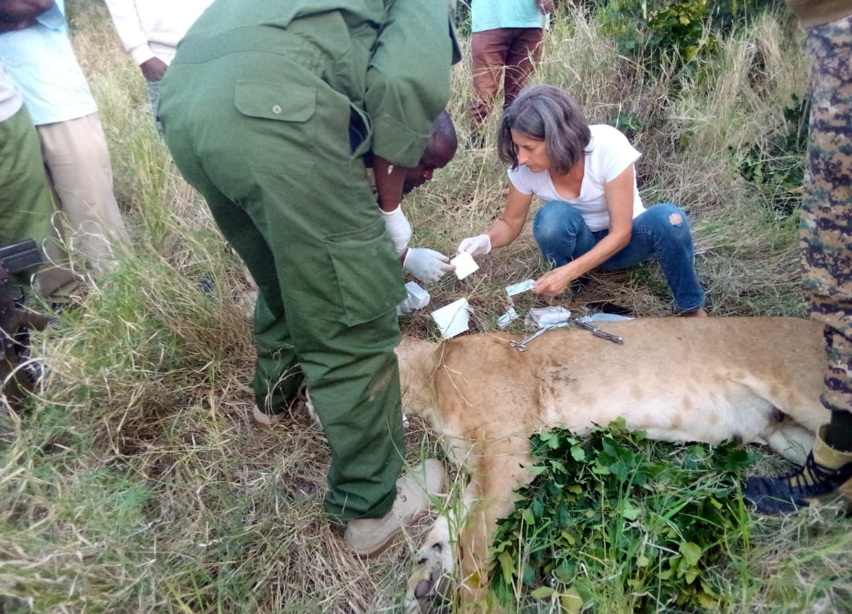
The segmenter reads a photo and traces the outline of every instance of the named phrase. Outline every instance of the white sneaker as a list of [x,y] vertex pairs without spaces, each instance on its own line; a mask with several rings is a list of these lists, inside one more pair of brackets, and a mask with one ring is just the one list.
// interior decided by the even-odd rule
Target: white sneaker
[[437,459],[427,459],[413,472],[397,480],[397,495],[391,510],[385,517],[378,519],[357,519],[349,522],[344,535],[344,540],[348,547],[361,557],[377,556],[388,547],[396,535],[425,515],[430,507],[430,497],[440,494],[443,488],[445,476],[442,464]]
[[270,427],[284,423],[287,418],[287,413],[284,411],[278,413],[270,414],[265,413],[255,406],[253,410],[252,419],[255,424],[262,427]]
[[[262,427],[272,427],[283,423],[287,421],[289,411],[283,410],[277,413],[268,414],[262,411],[259,407],[255,406],[253,410],[252,419],[255,424]],[[320,430],[322,430],[322,426],[316,413],[306,388],[302,386],[297,393],[296,400],[292,403],[304,402],[306,408],[310,416]]]

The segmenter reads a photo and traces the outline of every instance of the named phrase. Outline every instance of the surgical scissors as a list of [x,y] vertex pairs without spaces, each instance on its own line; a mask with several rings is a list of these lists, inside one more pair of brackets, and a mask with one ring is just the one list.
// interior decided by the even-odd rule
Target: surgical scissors
[[508,343],[509,346],[516,349],[521,352],[527,351],[527,344],[540,335],[549,330],[557,327],[551,326],[540,328],[540,329],[530,335],[526,336],[523,340],[519,341],[515,340],[510,340]]

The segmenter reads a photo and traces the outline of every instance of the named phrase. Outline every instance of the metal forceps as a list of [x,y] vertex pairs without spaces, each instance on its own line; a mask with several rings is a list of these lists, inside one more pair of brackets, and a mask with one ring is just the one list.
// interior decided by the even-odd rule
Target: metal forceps
[[597,326],[590,323],[583,322],[578,319],[572,319],[571,321],[579,327],[591,332],[593,336],[608,340],[617,344],[623,344],[624,342],[622,337],[603,331]]
[[508,345],[513,348],[520,352],[524,352],[528,350],[527,344],[537,337],[553,327],[543,327],[538,330],[530,335],[526,336],[522,341],[512,340],[508,341]]

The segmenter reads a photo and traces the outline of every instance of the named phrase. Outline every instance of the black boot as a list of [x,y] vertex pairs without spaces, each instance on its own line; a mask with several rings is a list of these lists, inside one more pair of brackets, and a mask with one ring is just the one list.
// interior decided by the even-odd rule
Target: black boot
[[764,514],[792,513],[800,507],[806,507],[815,500],[837,492],[852,500],[852,453],[835,450],[826,444],[824,438],[826,426],[822,426],[819,430],[812,450],[809,454],[803,467],[789,474],[775,478],[757,477],[749,478],[743,492],[743,496],[754,504],[758,512]]

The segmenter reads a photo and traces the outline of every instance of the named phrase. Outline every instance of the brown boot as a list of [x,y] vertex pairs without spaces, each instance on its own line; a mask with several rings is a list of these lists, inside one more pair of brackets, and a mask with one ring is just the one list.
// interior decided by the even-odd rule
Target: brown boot
[[776,478],[750,477],[743,491],[743,496],[754,504],[758,513],[769,514],[791,513],[800,507],[806,507],[817,499],[834,493],[842,495],[852,502],[852,452],[842,452],[829,447],[824,440],[826,426],[822,426],[818,431],[814,446],[803,467],[790,474]]
[[381,519],[357,519],[349,522],[343,538],[348,547],[361,557],[376,556],[386,549],[397,534],[427,513],[430,506],[430,498],[441,493],[444,481],[444,468],[437,459],[428,459],[412,472],[397,481],[397,495],[391,511]]

